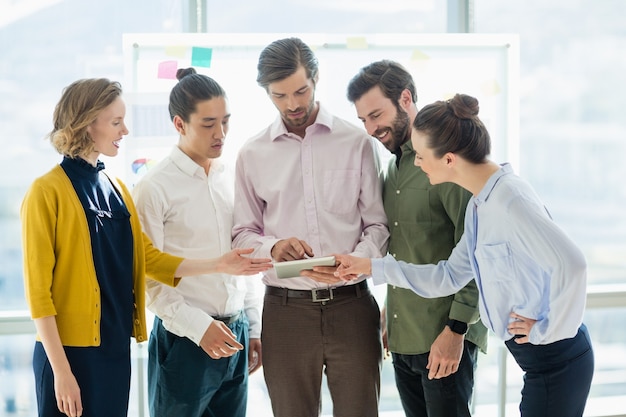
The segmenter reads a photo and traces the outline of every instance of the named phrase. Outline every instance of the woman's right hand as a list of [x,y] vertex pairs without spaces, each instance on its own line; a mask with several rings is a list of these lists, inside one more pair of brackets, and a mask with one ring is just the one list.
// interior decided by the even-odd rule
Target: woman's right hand
[[334,275],[345,280],[352,280],[357,278],[361,274],[371,275],[371,258],[361,258],[349,255],[339,254],[335,254],[335,259],[339,265]]
[[54,388],[58,409],[63,413],[70,417],[81,417],[83,410],[79,387],[75,377],[71,371],[67,371],[59,374],[54,373]]

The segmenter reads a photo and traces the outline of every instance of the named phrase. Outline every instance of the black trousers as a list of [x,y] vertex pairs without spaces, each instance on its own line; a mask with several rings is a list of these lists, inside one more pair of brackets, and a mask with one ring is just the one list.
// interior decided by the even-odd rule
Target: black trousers
[[594,368],[594,359],[591,341],[586,327],[583,323],[575,337],[559,341],[546,345],[518,344],[512,339],[505,342],[507,347],[519,365],[525,373],[520,410],[522,417],[573,417],[582,416],[584,411],[591,384]]
[[470,417],[474,383],[474,374],[477,363],[478,347],[471,342],[465,341],[462,355],[458,371],[445,378],[428,380],[429,370],[425,368],[428,363],[429,352],[423,354],[411,355],[392,353],[396,384],[405,413],[407,417]]

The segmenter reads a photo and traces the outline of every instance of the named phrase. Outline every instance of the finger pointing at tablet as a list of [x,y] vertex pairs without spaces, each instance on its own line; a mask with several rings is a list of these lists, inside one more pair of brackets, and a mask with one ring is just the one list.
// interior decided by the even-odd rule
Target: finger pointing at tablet
[[303,259],[305,255],[310,257],[314,256],[312,248],[303,240],[294,237],[286,239],[279,240],[274,246],[271,251],[272,258],[276,261],[289,261]]

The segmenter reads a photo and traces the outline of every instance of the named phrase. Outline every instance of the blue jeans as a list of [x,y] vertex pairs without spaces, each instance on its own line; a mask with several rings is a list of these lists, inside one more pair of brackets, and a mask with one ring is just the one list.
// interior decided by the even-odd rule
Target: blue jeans
[[149,342],[148,383],[149,408],[151,417],[168,417],[173,416],[196,417],[245,417],[247,402],[248,370],[248,321],[243,313],[240,319],[229,326],[239,341],[245,348],[233,356],[216,360],[211,358],[203,349],[187,338],[174,335],[164,328],[160,319],[156,316]]
[[519,365],[525,373],[520,410],[522,417],[578,417],[583,415],[592,379],[594,367],[594,357],[590,338],[584,323],[575,337],[558,341],[547,345],[516,344],[513,339],[505,342],[507,347]]
[[407,417],[471,417],[470,408],[472,397],[478,350],[477,346],[470,342],[464,341],[464,348],[458,371],[445,378],[429,380],[427,366],[429,353],[414,355],[408,355],[392,353],[396,383],[404,410]]

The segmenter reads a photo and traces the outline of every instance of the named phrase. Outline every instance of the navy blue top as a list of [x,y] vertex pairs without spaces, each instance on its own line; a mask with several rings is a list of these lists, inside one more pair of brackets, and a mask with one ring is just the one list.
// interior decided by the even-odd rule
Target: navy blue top
[[133,302],[133,239],[129,220],[130,215],[121,197],[103,170],[105,164],[98,160],[96,168],[81,158],[72,159],[65,157],[60,164],[68,176],[84,208],[90,232],[94,264],[101,294],[101,348],[113,354],[128,351],[132,332]]

